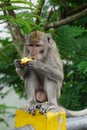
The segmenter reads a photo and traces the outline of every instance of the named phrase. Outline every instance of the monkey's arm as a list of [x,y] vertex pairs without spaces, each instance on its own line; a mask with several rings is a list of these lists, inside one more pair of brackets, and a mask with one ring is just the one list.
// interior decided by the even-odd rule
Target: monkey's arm
[[27,74],[28,70],[27,66],[23,66],[25,65],[21,64],[21,61],[18,59],[17,58],[14,62],[15,68],[16,68],[16,72],[17,72],[21,79],[24,79],[25,75]]
[[32,61],[28,63],[28,67],[31,69],[33,69],[37,71],[50,79],[51,79],[57,82],[58,81],[63,81],[63,77],[64,79],[63,75],[63,71],[58,67],[53,66],[48,64],[37,61]]

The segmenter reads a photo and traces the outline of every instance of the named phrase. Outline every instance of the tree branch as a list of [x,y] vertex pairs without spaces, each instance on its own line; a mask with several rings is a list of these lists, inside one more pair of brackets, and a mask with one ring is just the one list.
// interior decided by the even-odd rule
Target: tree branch
[[[7,20],[8,21],[6,21],[8,25],[8,29],[10,30],[13,41],[13,45],[14,45],[20,57],[22,57],[22,53],[18,45],[16,44],[20,41],[17,40],[17,36],[15,34],[14,28],[11,23]],[[4,15],[6,16],[7,15],[6,11],[3,11]]]
[[[25,39],[24,41],[24,37],[21,32],[18,26],[14,26],[14,30],[17,38],[19,42],[20,41],[22,44],[23,46]],[[9,10],[9,8],[7,11],[8,15],[9,15],[15,18],[16,20],[16,16],[13,10]],[[10,0],[9,0],[3,3],[5,4],[2,5],[7,6],[12,6]],[[12,31],[11,29],[10,31]]]
[[15,37],[17,37],[14,30],[14,26],[13,28],[11,24],[9,23],[11,22],[8,22],[8,27],[11,33],[12,38],[13,40],[13,44],[15,47],[20,57],[22,57],[22,52],[17,44],[18,42],[19,44],[19,40]]
[[52,7],[48,14],[46,21],[46,23],[48,23],[53,13],[53,9]]
[[8,48],[14,44],[9,44],[2,49],[0,49],[0,53],[4,51]]
[[[8,25],[8,29],[10,30],[13,41],[13,43],[20,57],[22,57],[22,52],[20,48],[20,45],[22,45],[23,46],[25,41],[24,37],[21,32],[18,26],[14,25],[13,26],[9,20],[6,21]],[[9,9],[2,12],[5,14],[3,15],[8,16],[9,15],[15,18],[16,20],[16,16],[13,10],[11,9],[12,10]],[[6,0],[8,1],[2,2],[3,6],[12,6],[10,0]],[[19,44],[20,42],[21,44]]]
[[45,23],[44,30],[48,31],[47,30],[51,28],[55,28],[69,23],[74,21],[86,15],[87,15],[87,8],[81,12],[74,15],[66,18],[62,20],[50,23],[46,24]]
[[66,16],[72,15],[76,13],[80,12],[85,9],[87,8],[87,3],[85,3],[81,5],[76,8],[73,9],[67,12],[66,11]]
[[[38,3],[36,7],[36,10],[34,11],[36,15],[40,16],[41,14],[42,8],[45,2],[45,0],[38,0]],[[38,23],[39,25],[40,21],[37,17],[36,22],[37,25]]]

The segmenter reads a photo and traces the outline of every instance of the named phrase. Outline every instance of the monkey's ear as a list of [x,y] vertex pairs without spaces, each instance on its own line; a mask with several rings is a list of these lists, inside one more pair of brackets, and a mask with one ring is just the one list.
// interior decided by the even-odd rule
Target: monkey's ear
[[52,38],[50,34],[47,34],[47,39],[49,44],[50,43]]

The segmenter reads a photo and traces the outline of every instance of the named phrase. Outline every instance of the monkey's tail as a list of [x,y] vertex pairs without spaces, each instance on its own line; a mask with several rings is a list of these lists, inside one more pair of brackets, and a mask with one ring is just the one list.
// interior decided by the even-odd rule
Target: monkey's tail
[[75,111],[69,110],[65,108],[66,116],[69,117],[82,116],[87,115],[87,109],[82,110],[78,111]]

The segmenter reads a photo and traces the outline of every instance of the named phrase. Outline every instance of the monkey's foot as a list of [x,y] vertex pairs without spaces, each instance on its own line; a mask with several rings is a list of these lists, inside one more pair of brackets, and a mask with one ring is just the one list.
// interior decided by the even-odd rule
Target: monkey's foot
[[35,111],[38,107],[38,103],[33,101],[34,102],[31,102],[28,104],[27,111],[33,115],[35,114]]
[[45,112],[50,111],[54,113],[62,111],[64,112],[64,109],[62,107],[54,105],[55,104],[49,103],[42,103],[39,109],[40,113],[47,113]]
[[42,103],[39,110],[41,114],[42,113],[45,113],[50,110],[51,111],[52,110],[56,110],[57,112],[56,107],[58,107],[53,104],[49,103]]

